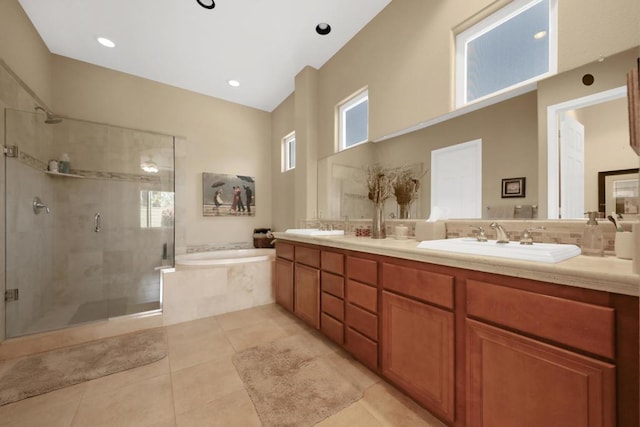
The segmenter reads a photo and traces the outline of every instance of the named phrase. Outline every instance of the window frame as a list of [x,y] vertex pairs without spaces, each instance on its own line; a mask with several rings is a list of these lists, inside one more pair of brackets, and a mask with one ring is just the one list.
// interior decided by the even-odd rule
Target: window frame
[[[343,151],[365,143],[369,141],[369,123],[368,88],[365,88],[357,92],[342,103],[338,105],[337,109],[338,127],[338,151]],[[366,101],[367,105],[366,136],[364,140],[352,144],[346,147],[346,133],[347,125],[346,114],[352,109],[360,105]]]
[[[296,144],[295,131],[286,135],[282,140],[283,159],[282,168],[282,172],[286,172],[295,169],[296,165]],[[291,150],[291,146],[293,146],[293,154]]]
[[538,75],[523,81],[493,92],[470,101],[466,101],[467,93],[467,47],[468,43],[489,32],[506,22],[545,0],[515,0],[461,32],[455,35],[454,39],[455,47],[455,107],[459,108],[478,103],[511,92],[515,95],[527,92],[535,89],[537,81],[557,73],[558,59],[558,41],[557,32],[558,28],[557,13],[557,0],[549,0],[549,31],[547,35],[549,44],[549,60],[547,72]]

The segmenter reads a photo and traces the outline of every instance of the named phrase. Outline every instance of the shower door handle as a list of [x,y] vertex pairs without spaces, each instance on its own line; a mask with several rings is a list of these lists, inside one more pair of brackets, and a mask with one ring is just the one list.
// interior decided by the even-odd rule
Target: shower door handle
[[100,213],[96,213],[94,216],[94,220],[95,230],[96,233],[100,231],[101,221],[101,215]]

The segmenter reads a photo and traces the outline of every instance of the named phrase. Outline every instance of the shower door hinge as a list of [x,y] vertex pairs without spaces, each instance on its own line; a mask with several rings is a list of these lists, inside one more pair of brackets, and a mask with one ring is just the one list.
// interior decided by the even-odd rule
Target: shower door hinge
[[13,145],[15,146],[4,146],[3,148],[3,152],[6,157],[18,157],[19,155],[19,150],[18,146]]
[[17,288],[13,289],[9,289],[5,291],[5,299],[4,297],[5,302],[9,302],[16,301],[19,299],[19,290],[20,289]]

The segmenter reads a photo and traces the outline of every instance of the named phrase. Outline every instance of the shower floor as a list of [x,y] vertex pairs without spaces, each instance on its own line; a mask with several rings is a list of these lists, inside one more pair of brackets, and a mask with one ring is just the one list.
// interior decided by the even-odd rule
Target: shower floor
[[109,299],[87,302],[80,305],[69,305],[53,307],[44,314],[39,320],[35,322],[19,335],[24,335],[54,330],[85,323],[127,315],[157,310],[161,308],[159,301],[154,301],[142,303],[129,303],[128,298],[118,298],[116,299]]

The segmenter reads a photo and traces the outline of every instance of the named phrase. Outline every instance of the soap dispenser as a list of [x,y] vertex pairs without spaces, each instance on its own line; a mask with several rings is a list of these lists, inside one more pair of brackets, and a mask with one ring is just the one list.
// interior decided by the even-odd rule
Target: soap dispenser
[[588,220],[583,233],[582,240],[582,246],[581,250],[583,255],[593,256],[604,257],[604,246],[603,237],[596,218],[598,212],[594,211],[588,211]]

